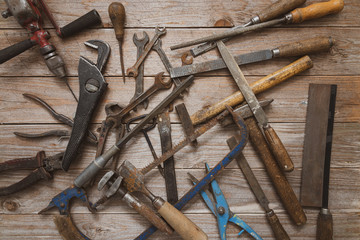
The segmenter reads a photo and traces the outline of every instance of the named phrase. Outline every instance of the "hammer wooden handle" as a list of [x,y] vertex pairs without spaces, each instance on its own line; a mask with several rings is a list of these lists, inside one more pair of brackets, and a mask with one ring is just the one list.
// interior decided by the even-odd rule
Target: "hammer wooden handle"
[[278,163],[279,166],[282,171],[289,172],[293,171],[294,167],[293,163],[281,140],[280,139],[277,134],[271,126],[267,126],[269,127],[263,128],[266,139],[267,139],[268,145],[275,158]]
[[252,117],[245,120],[245,122],[249,130],[249,135],[254,147],[257,151],[264,164],[268,174],[273,183],[278,194],[286,210],[296,225],[302,225],[306,223],[306,216],[293,190],[282,171],[279,168],[274,158],[269,149],[265,139],[261,131],[254,118]]
[[316,37],[297,42],[295,42],[279,46],[277,49],[279,53],[274,56],[279,57],[283,57],[302,56],[307,54],[312,53],[323,51],[328,51],[334,44],[335,43],[331,36],[327,37]]
[[[255,94],[260,93],[270,88],[275,86],[293,76],[299,73],[312,67],[313,65],[312,61],[308,56],[304,56],[298,60],[271,74],[249,85]],[[191,119],[194,125],[199,124],[215,116],[220,113],[226,109],[226,105],[233,106],[237,105],[244,101],[244,98],[240,91],[238,91],[217,103],[205,109],[200,110],[191,116]]]
[[257,16],[258,16],[261,22],[264,22],[275,18],[279,16],[280,15],[285,14],[297,7],[298,7],[306,2],[306,0],[279,0],[260,12]]
[[294,10],[290,13],[292,16],[292,23],[300,23],[307,20],[318,18],[331,14],[334,14],[339,12],[343,9],[344,5],[344,1],[342,0],[332,0],[330,1],[312,4],[304,8],[298,8]]
[[195,224],[188,218],[173,206],[169,203],[165,201],[163,205],[158,209],[158,211],[162,217],[166,220],[183,239],[188,240],[203,240],[208,239],[208,236]]

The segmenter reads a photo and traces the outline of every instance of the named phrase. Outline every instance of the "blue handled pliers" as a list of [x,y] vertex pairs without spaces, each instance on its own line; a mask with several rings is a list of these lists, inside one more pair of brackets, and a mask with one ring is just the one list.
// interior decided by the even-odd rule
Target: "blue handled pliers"
[[[239,233],[240,236],[245,230],[253,237],[258,240],[262,239],[254,230],[239,217],[231,211],[227,202],[216,180],[210,181],[210,188],[213,194],[213,201],[206,192],[210,192],[206,190],[200,190],[201,196],[209,208],[212,212],[217,218],[218,227],[221,239],[222,240],[226,240],[226,232],[227,222],[231,222],[241,227],[243,229]],[[199,182],[192,174],[188,173],[194,185]],[[210,170],[209,165],[205,162],[206,170],[208,173]]]

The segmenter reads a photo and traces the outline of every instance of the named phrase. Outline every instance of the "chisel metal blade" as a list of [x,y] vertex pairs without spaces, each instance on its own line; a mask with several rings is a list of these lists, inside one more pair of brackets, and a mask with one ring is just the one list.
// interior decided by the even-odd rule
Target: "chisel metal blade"
[[[176,78],[184,76],[192,75],[193,74],[207,72],[226,68],[226,65],[222,58],[218,59],[204,62],[195,64],[187,65],[180,67],[170,69],[170,74],[171,78]],[[268,60],[274,57],[273,51],[268,49],[269,50],[263,50],[245,54],[234,56],[235,59],[238,65],[242,65]]]

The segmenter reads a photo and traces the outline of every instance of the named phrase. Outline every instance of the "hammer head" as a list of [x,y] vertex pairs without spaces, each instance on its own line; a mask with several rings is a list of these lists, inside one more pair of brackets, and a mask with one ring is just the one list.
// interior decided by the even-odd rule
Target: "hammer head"
[[124,181],[128,190],[128,191],[133,192],[138,191],[142,192],[145,186],[144,183],[144,175],[141,174],[134,165],[127,161],[124,161],[123,163],[118,170],[120,175],[123,177],[123,181]]

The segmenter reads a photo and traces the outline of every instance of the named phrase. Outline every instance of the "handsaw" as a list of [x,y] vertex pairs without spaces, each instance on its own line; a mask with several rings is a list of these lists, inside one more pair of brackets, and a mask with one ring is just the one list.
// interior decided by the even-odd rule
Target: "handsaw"
[[302,168],[302,180],[300,201],[302,206],[317,207],[321,208],[318,218],[317,229],[317,239],[324,240],[332,239],[332,216],[328,208],[329,180],[331,152],[333,126],[334,122],[336,95],[337,86],[328,84],[310,84],[309,91],[307,112]]

